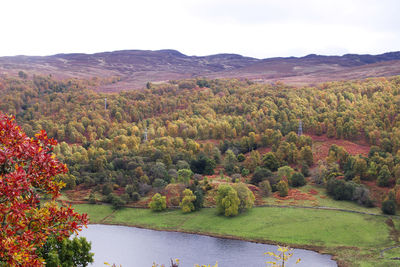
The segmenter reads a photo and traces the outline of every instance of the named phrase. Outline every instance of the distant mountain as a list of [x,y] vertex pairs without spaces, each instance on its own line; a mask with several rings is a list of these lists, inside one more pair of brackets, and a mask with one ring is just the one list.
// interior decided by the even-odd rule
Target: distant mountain
[[392,52],[379,55],[366,55],[348,54],[341,56],[327,56],[311,54],[304,57],[283,57],[259,59],[233,54],[221,54],[206,56],[187,56],[175,50],[160,50],[156,51],[144,50],[124,50],[122,51],[106,52],[91,54],[76,53],[72,54],[60,54],[49,56],[24,56],[0,57],[0,74],[11,74],[15,75],[21,70],[31,74],[51,74],[57,78],[77,77],[82,78],[118,76],[122,79],[116,83],[102,86],[99,90],[108,91],[114,91],[134,89],[143,87],[148,82],[160,82],[170,80],[195,77],[223,78],[227,77],[246,78],[256,80],[260,82],[273,82],[278,80],[295,85],[303,85],[335,80],[359,79],[368,77],[400,75],[400,52]]

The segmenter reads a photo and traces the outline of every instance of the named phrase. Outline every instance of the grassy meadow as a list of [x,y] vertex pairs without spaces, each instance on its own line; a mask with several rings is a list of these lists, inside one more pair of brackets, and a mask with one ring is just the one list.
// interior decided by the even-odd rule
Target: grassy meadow
[[[268,243],[288,244],[294,247],[301,247],[313,249],[334,255],[340,266],[395,266],[396,262],[390,259],[397,251],[386,252],[384,258],[380,258],[380,250],[394,245],[394,228],[387,224],[388,217],[357,214],[339,211],[292,208],[258,207],[236,217],[230,218],[216,215],[216,209],[210,208],[184,215],[180,210],[173,210],[157,213],[147,209],[141,209],[127,208],[115,211],[109,205],[99,205],[81,204],[73,206],[77,211],[88,213],[91,223],[116,224],[135,226],[163,230],[180,231],[230,237]],[[400,219],[392,218],[397,230],[400,225]]]

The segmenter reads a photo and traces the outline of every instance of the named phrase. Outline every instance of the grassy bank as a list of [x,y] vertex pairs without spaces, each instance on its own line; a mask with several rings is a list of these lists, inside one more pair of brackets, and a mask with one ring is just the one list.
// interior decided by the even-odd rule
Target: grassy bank
[[[232,237],[269,243],[289,244],[295,247],[311,248],[334,255],[341,265],[346,266],[395,266],[398,262],[385,258],[380,258],[379,250],[395,244],[393,230],[386,222],[387,218],[382,216],[374,216],[327,210],[319,210],[292,208],[276,208],[266,207],[254,208],[249,212],[233,218],[228,218],[216,215],[215,209],[204,209],[199,212],[188,214],[184,214],[179,210],[156,213],[146,209],[137,209],[127,208],[114,212],[109,205],[75,205],[76,211],[88,213],[91,223],[120,224],[158,229],[190,232]],[[400,226],[400,220],[393,218],[396,227]]]

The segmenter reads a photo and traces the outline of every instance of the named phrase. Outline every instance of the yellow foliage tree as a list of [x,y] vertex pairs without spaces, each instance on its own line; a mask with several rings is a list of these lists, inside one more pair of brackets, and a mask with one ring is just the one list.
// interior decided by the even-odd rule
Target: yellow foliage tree
[[[285,267],[285,263],[293,256],[293,249],[287,246],[288,247],[283,246],[285,247],[278,246],[278,254],[276,254],[273,252],[267,252],[263,254],[265,254],[275,259],[273,261],[265,262],[267,263],[267,267]],[[300,262],[300,257],[298,260],[297,258],[296,264]]]

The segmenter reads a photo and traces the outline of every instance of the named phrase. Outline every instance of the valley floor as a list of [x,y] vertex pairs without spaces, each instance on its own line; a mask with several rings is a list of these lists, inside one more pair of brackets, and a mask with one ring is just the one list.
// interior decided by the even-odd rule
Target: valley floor
[[398,249],[390,250],[381,254],[381,250],[398,244],[400,221],[398,217],[389,217],[378,215],[368,215],[332,210],[325,210],[294,208],[256,207],[248,212],[232,218],[217,215],[215,208],[207,208],[188,214],[184,214],[179,210],[173,210],[157,213],[148,209],[126,208],[115,211],[108,205],[77,204],[73,207],[80,213],[84,212],[89,215],[91,223],[116,224],[148,228],[160,230],[188,232],[223,237],[253,241],[272,244],[283,244],[299,248],[311,249],[323,253],[332,254],[340,266],[397,266],[400,262],[389,259],[399,256]]

